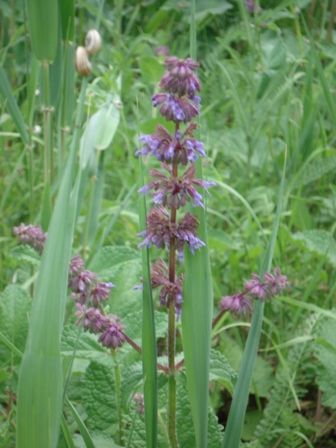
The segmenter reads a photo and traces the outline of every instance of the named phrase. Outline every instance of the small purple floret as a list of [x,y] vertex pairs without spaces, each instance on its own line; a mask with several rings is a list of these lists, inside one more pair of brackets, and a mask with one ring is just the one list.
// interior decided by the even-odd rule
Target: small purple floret
[[109,319],[110,319],[109,324],[105,331],[100,336],[99,340],[105,347],[115,349],[123,345],[125,338],[122,332],[122,326],[119,320],[116,316],[110,316]]
[[13,228],[13,232],[20,242],[20,243],[29,245],[39,252],[41,254],[44,248],[45,243],[47,235],[41,228],[39,225],[23,224],[23,223],[18,226]]
[[223,297],[220,302],[220,306],[223,311],[230,311],[237,314],[244,314],[250,312],[251,308],[251,303],[249,299],[243,294],[235,294],[235,295]]

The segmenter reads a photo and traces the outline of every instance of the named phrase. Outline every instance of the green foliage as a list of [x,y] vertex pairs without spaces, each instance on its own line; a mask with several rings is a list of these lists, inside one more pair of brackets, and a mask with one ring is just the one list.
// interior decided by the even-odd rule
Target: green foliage
[[[269,396],[269,400],[264,412],[264,416],[256,428],[255,436],[257,443],[256,447],[265,448],[281,441],[281,445],[285,448],[296,447],[303,447],[303,441],[300,435],[302,428],[302,420],[297,412],[298,402],[297,393],[303,394],[303,391],[299,389],[300,381],[300,368],[304,358],[310,348],[308,342],[299,344],[290,349],[283,364],[278,369],[273,387]],[[312,314],[304,323],[299,330],[298,334],[308,336],[314,333],[319,316]]]
[[84,404],[87,415],[87,427],[95,430],[102,430],[106,431],[111,426],[116,424],[116,414],[115,391],[113,369],[98,363],[99,362],[91,362],[86,370],[83,385],[81,391],[82,394],[85,398]]
[[315,230],[306,230],[293,235],[293,239],[303,242],[309,250],[313,251],[320,255],[320,256],[325,257],[335,266],[336,260],[336,242],[334,238],[331,233],[325,230],[313,229]]
[[[335,120],[334,88],[335,60],[332,2],[258,0],[259,9],[252,16],[245,10],[245,1],[196,1],[194,30],[202,84],[202,104],[198,135],[205,145],[208,158],[203,162],[203,176],[218,183],[207,195],[208,244],[216,308],[220,297],[240,290],[251,272],[256,272],[276,214],[276,195],[287,150],[288,179],[280,228],[274,252],[274,261],[288,277],[291,285],[285,296],[265,304],[264,328],[250,386],[241,445],[252,448],[334,446],[332,428],[325,425],[335,414],[335,373],[334,300],[336,288],[335,259]],[[36,279],[41,266],[40,256],[28,246],[18,246],[12,235],[12,227],[22,222],[41,223],[41,193],[45,187],[43,168],[46,136],[42,127],[43,104],[52,104],[50,145],[54,175],[49,190],[52,201],[57,195],[74,132],[82,135],[81,125],[96,116],[85,134],[90,136],[85,162],[91,157],[90,188],[79,187],[84,206],[79,209],[72,254],[83,254],[88,268],[98,273],[100,280],[115,283],[104,311],[121,316],[125,332],[147,349],[140,337],[143,329],[152,345],[144,358],[155,375],[154,351],[157,347],[160,363],[166,365],[167,312],[159,306],[156,290],[152,298],[133,287],[143,282],[143,266],[147,267],[147,287],[149,283],[147,251],[143,262],[138,248],[139,166],[134,153],[138,145],[138,133],[150,133],[162,120],[151,112],[151,97],[164,70],[161,58],[155,54],[156,47],[167,45],[172,55],[189,56],[190,3],[160,0],[119,2],[66,1],[44,2],[35,16],[39,22],[34,29],[40,36],[53,34],[32,47],[25,24],[32,28],[31,14],[24,3],[3,1],[1,6],[0,30],[0,92],[1,188],[0,213],[0,287],[5,290],[0,294],[0,448],[14,448],[17,422],[18,363],[25,346],[32,303],[36,302]],[[83,332],[75,325],[74,304],[68,299],[60,350],[67,395],[81,420],[77,420],[66,402],[58,448],[86,447],[84,423],[96,448],[116,446],[117,427],[113,364],[110,352],[102,347],[95,335]],[[226,314],[213,336],[209,368],[210,394],[208,446],[222,446],[222,428],[216,417],[225,427],[249,326],[248,317],[237,320]],[[136,411],[133,394],[144,390],[141,356],[126,345],[117,353],[122,375],[123,447],[146,447],[145,418]],[[89,28],[98,28],[103,38],[103,49],[91,59],[93,71],[89,79],[83,121],[74,123],[80,83],[73,64],[75,43],[81,45]],[[168,447],[166,431],[166,376],[160,372],[157,385],[153,379],[146,384],[149,401],[154,400],[158,386],[158,412],[150,404],[150,424],[158,427],[158,447]],[[181,446],[196,446],[183,370],[178,375],[178,400]],[[50,68],[50,102],[46,103],[46,90],[41,87],[40,63],[34,55],[36,50],[39,58],[55,59]],[[37,372],[47,366],[45,360],[33,360],[31,373],[40,388],[44,378],[64,392],[52,367],[50,376],[38,377]],[[46,302],[53,300],[58,268],[66,268],[52,255],[53,279],[47,282]],[[149,321],[142,320],[143,296],[153,312]],[[195,337],[203,338],[200,331],[190,338],[191,349],[200,346]],[[199,410],[205,416],[208,410],[199,399]],[[317,325],[312,328],[315,313],[322,314]],[[27,426],[34,408],[29,400]],[[37,423],[44,430],[44,411]],[[199,319],[206,315],[193,308]],[[43,320],[49,324],[54,311]],[[50,8],[59,10],[59,14],[49,14]],[[157,345],[153,336],[154,315]],[[88,413],[85,393],[90,398]],[[197,320],[188,323],[198,328]]]
[[330,319],[321,319],[319,323],[319,328],[316,335],[315,352],[317,358],[319,362],[317,368],[317,384],[323,393],[322,402],[326,406],[336,409],[336,382],[334,373],[336,368],[336,343],[335,322]]
[[[26,338],[28,330],[28,315],[30,307],[30,298],[26,291],[19,286],[15,285],[10,285],[4,290],[0,296],[0,327],[1,337],[3,336],[18,350],[23,351],[25,346]],[[14,356],[16,352],[12,353],[9,347],[4,346],[2,341],[0,349],[2,363],[10,354]]]

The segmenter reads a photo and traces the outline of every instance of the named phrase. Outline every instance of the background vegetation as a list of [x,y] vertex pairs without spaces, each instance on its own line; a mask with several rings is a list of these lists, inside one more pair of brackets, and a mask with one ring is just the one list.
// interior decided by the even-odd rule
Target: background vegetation
[[[286,294],[266,305],[262,339],[253,378],[241,446],[266,448],[335,447],[336,401],[336,334],[335,329],[336,253],[335,228],[336,200],[335,179],[336,157],[334,148],[336,135],[334,18],[336,13],[335,1],[293,0],[259,1],[254,14],[249,14],[243,1],[219,1],[198,1],[196,14],[199,70],[202,86],[202,110],[200,120],[200,136],[206,145],[205,177],[218,182],[208,195],[207,208],[209,245],[216,307],[220,297],[240,290],[244,280],[259,269],[260,257],[270,236],[276,211],[277,196],[286,154],[287,158],[284,203],[273,263],[288,276],[291,285]],[[163,71],[162,57],[157,55],[157,47],[168,46],[171,55],[187,57],[189,53],[190,2],[158,1],[80,1],[76,1],[74,43],[83,44],[86,32],[93,27],[99,29],[104,42],[102,50],[93,60],[93,73],[89,76],[84,113],[86,119],[112,100],[120,112],[120,120],[112,142],[90,166],[88,181],[75,230],[73,252],[85,256],[89,267],[104,279],[117,285],[110,298],[111,311],[121,316],[129,334],[137,341],[141,334],[141,294],[132,287],[141,281],[141,260],[138,248],[138,188],[140,184],[139,164],[135,156],[139,133],[151,132],[158,119],[152,115],[151,96]],[[0,152],[0,234],[1,242],[0,265],[0,447],[14,447],[16,420],[16,399],[20,353],[24,350],[34,283],[40,258],[34,251],[17,245],[11,229],[22,222],[43,222],[41,202],[45,185],[43,171],[44,141],[40,132],[43,126],[42,97],[39,65],[32,52],[27,29],[27,14],[24,1],[2,1],[0,21],[1,61]],[[71,434],[74,446],[88,446],[81,423],[89,430],[96,447],[110,446],[111,434],[119,446],[144,447],[144,419],[135,410],[131,395],[141,389],[141,358],[126,347],[120,351],[120,363],[123,367],[123,403],[125,432],[117,442],[115,386],[110,370],[110,358],[90,335],[79,335],[74,323],[73,304],[69,299],[61,350],[65,367],[72,362],[72,375],[67,377],[63,427],[58,447],[71,446],[66,434]],[[226,315],[214,334],[210,370],[210,402],[209,446],[220,447],[222,436],[221,425],[225,426],[236,376],[246,339],[249,319]],[[53,167],[52,198],[58,190],[74,126],[73,112],[79,96],[81,80],[76,76],[72,88],[64,64],[67,47],[62,47],[50,69],[50,104],[53,109]],[[178,423],[183,447],[194,447],[194,438],[182,376],[178,389]],[[157,309],[157,333],[163,342],[166,329],[166,314]],[[165,419],[165,393],[163,388],[159,397],[159,423]],[[7,87],[13,92],[20,114],[10,102]],[[161,427],[158,446],[166,446],[165,434]],[[20,126],[20,117],[28,127]]]

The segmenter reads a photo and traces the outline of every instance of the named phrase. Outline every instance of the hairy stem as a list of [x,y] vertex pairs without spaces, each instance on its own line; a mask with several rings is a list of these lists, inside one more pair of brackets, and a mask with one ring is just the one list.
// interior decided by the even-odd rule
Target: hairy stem
[[118,432],[117,443],[121,445],[123,437],[123,425],[122,418],[121,395],[121,376],[120,367],[117,358],[116,353],[114,349],[111,350],[114,362],[114,366],[115,386],[115,394],[117,411],[118,421]]
[[[168,307],[168,366],[169,370],[168,387],[168,431],[171,448],[176,448],[178,445],[176,431],[176,387],[175,354],[176,337],[175,314],[175,297],[171,295],[169,298]],[[170,238],[169,259],[169,281],[174,284],[175,281],[176,267],[176,240],[174,236]],[[172,175],[175,179],[178,175],[178,162],[176,154],[173,159],[172,171]],[[176,207],[171,208],[170,222],[172,226],[176,224]],[[176,124],[175,132],[178,132],[178,124]]]

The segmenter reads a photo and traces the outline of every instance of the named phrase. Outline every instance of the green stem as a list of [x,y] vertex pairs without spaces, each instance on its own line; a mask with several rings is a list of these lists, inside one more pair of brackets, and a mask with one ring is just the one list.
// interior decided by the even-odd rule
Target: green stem
[[52,151],[51,120],[50,94],[49,71],[49,62],[45,61],[42,64],[42,77],[43,87],[42,91],[43,95],[43,121],[44,143],[44,186],[42,212],[42,225],[44,229],[47,229],[51,214],[51,198],[52,166]]
[[[175,310],[175,297],[170,295],[168,305],[168,366],[169,370],[168,385],[168,431],[171,448],[177,448],[178,444],[176,432],[176,381],[175,358],[176,333]],[[174,284],[175,281],[176,267],[176,241],[175,237],[170,238],[169,261],[169,281]],[[176,157],[173,158],[172,173],[173,178],[178,177],[178,162]],[[171,225],[176,225],[176,208],[172,206],[170,220]],[[178,125],[177,123],[175,131],[178,132]]]
[[114,349],[111,350],[111,351],[114,362],[114,366],[115,386],[115,394],[117,411],[118,421],[118,429],[119,427],[118,434],[117,442],[120,446],[121,445],[123,437],[123,425],[122,418],[121,395],[121,376],[120,367],[117,358],[116,353]]

